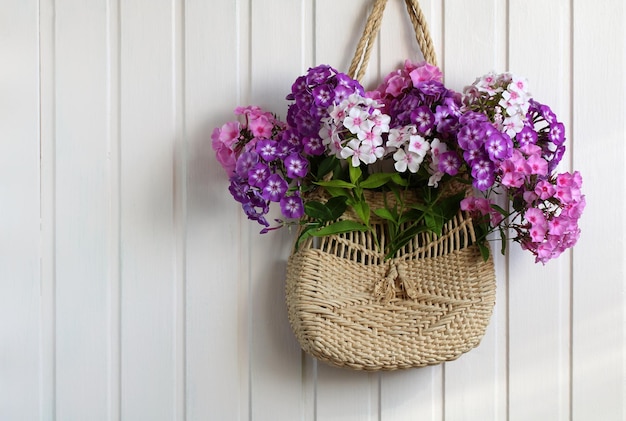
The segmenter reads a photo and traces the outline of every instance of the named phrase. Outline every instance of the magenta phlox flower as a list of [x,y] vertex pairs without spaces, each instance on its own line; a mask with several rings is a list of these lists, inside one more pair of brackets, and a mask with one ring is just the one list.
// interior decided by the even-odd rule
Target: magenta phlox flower
[[435,123],[435,116],[428,106],[420,106],[411,112],[411,122],[415,124],[419,132],[425,135],[429,134]]
[[443,153],[439,157],[438,170],[449,175],[454,176],[458,174],[459,169],[461,165],[461,161],[458,155],[453,151],[448,151]]
[[253,151],[245,152],[240,155],[236,163],[236,172],[239,176],[244,178],[248,176],[248,172],[259,162],[259,155]]
[[308,161],[298,153],[293,153],[287,157],[284,161],[285,169],[286,167],[287,177],[293,179],[301,178],[305,177],[308,171]]
[[288,218],[295,219],[301,218],[304,214],[304,205],[302,200],[299,195],[292,195],[283,197],[280,201],[280,205],[281,211],[284,216]]
[[554,144],[558,146],[562,145],[565,140],[565,131],[564,126],[561,122],[557,122],[554,124],[550,125],[549,140]]
[[334,91],[332,86],[328,84],[322,84],[313,88],[312,93],[314,100],[315,104],[319,107],[328,107],[332,104],[335,99]]
[[251,186],[262,188],[264,185],[266,180],[270,174],[270,169],[266,164],[262,163],[258,163],[248,171],[248,180]]
[[255,148],[256,152],[264,161],[269,162],[273,161],[276,158],[278,149],[278,142],[268,139],[261,139],[256,143]]
[[262,191],[262,197],[266,200],[274,202],[279,202],[284,196],[288,189],[288,184],[283,178],[280,174],[272,174],[266,181]]

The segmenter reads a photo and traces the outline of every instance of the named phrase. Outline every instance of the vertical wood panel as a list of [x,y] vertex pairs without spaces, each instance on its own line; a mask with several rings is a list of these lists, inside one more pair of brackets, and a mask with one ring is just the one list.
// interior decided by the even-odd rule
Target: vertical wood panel
[[[287,230],[259,235],[260,225],[252,221],[246,221],[244,225],[250,238],[244,246],[248,248],[249,294],[247,303],[249,314],[250,417],[255,420],[296,419],[302,417],[302,355],[288,324],[284,294],[286,262],[293,239]],[[250,90],[249,103],[273,111],[284,119],[287,109],[285,97],[290,91],[292,83],[310,61],[307,54],[311,34],[305,33],[301,25],[306,21],[305,1],[279,0],[270,3],[250,2],[250,55],[249,70]],[[274,216],[278,216],[280,210],[274,206]],[[268,221],[273,221],[273,217],[269,214]]]
[[40,126],[40,206],[41,226],[40,230],[41,248],[41,311],[40,320],[41,342],[40,347],[41,369],[40,392],[41,390],[40,409],[41,417],[46,420],[54,420],[56,415],[56,346],[55,342],[56,326],[55,283],[55,237],[56,233],[55,220],[55,108],[55,20],[54,1],[39,1],[39,61]]
[[[566,420],[570,418],[569,403],[570,279],[570,261],[568,253],[546,265],[535,264],[531,254],[512,243],[510,250],[510,265],[509,366],[510,420],[521,420],[547,418],[553,420]],[[529,78],[530,89],[535,99],[550,106],[564,124],[569,128],[570,94],[570,12],[568,0],[548,2],[538,1],[511,1],[509,13],[510,30],[509,47],[510,72]],[[532,22],[540,30],[528,31],[528,22]],[[560,170],[569,170],[566,157]]]
[[178,315],[177,304],[178,278],[176,241],[178,237],[175,231],[174,174],[178,171],[175,150],[178,140],[176,99],[177,95],[175,36],[175,9],[171,0],[121,2],[121,217],[121,298],[121,370],[122,393],[121,412],[123,418],[160,420],[173,419],[178,412],[176,373],[179,363],[176,359]]
[[[507,259],[499,254],[500,246],[499,242],[495,241],[491,243],[497,280],[496,303],[489,325],[479,347],[464,355],[456,361],[445,364],[445,418],[451,420],[477,419],[484,420],[499,420],[507,418],[507,345],[506,341],[507,327]],[[444,21],[443,70],[446,86],[460,92],[477,77],[490,71],[504,71],[507,65],[507,14],[506,2],[495,0],[467,1],[444,1]]]
[[196,420],[212,419],[217,413],[224,419],[247,419],[248,392],[247,335],[246,316],[247,301],[239,308],[242,291],[239,284],[246,272],[242,269],[241,210],[229,193],[227,176],[212,154],[211,133],[214,128],[235,118],[232,111],[238,104],[242,75],[241,56],[248,54],[246,31],[249,24],[248,10],[243,2],[221,2],[217,4],[201,1],[187,1],[185,5],[186,89],[185,125],[188,141],[187,280],[187,417]]
[[56,63],[55,110],[56,216],[55,227],[57,232],[55,245],[56,271],[56,357],[57,385],[56,406],[58,419],[105,419],[108,413],[108,375],[110,368],[107,363],[108,339],[108,312],[109,212],[107,99],[108,93],[107,39],[106,2],[102,1],[86,5],[83,1],[55,1],[56,35],[55,39]]
[[0,14],[0,47],[2,51],[3,63],[0,73],[0,182],[0,341],[0,419],[38,419],[41,411],[40,364],[41,307],[39,235],[40,223],[39,168],[39,96],[38,5],[36,1],[16,1],[3,2],[3,8],[10,12]]
[[625,334],[625,294],[626,286],[625,255],[626,226],[624,217],[626,184],[624,139],[626,131],[624,126],[626,81],[624,76],[626,53],[624,22],[626,10],[623,2],[618,0],[603,3],[603,8],[589,2],[573,0],[573,41],[574,45],[573,76],[573,136],[575,144],[572,148],[573,167],[581,171],[584,178],[583,188],[586,194],[587,208],[581,220],[582,236],[573,253],[573,345],[572,349],[573,387],[572,420],[579,421],[601,417],[606,421],[623,420],[626,416],[626,397]]

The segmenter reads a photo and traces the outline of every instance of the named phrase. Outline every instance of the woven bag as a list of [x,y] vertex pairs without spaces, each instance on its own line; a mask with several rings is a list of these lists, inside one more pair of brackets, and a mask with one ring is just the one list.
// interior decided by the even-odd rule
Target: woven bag
[[[374,215],[370,221],[380,247],[376,246],[373,232],[353,232],[306,239],[289,257],[287,266],[286,299],[290,324],[303,350],[319,360],[335,366],[363,370],[392,370],[437,364],[455,359],[478,345],[489,322],[495,302],[495,273],[492,258],[484,262],[477,244],[471,218],[460,212],[445,225],[441,237],[427,232],[418,234],[392,258],[385,260],[384,251],[386,222]],[[362,77],[369,57],[369,50],[378,31],[386,0],[376,0],[350,70],[351,76]],[[427,61],[434,64],[434,52],[423,15],[416,0],[405,0],[421,48]],[[382,192],[368,192],[367,200],[371,209],[380,208],[394,198]],[[346,212],[341,219],[359,220],[353,213]],[[420,198],[404,198],[409,203]]]

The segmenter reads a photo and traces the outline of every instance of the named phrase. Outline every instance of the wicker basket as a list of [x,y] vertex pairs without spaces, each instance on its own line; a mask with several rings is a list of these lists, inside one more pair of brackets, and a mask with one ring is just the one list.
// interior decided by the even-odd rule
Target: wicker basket
[[[492,259],[484,261],[477,245],[472,220],[460,211],[445,227],[440,237],[430,234],[419,234],[392,258],[384,260],[386,222],[374,217],[371,221],[379,246],[371,232],[355,232],[305,240],[289,258],[287,267],[286,296],[289,321],[302,349],[314,357],[331,365],[361,370],[390,370],[431,365],[453,360],[478,345],[489,322],[495,302],[495,272]],[[375,0],[348,74],[360,80],[364,74],[387,0]],[[425,19],[416,0],[404,0],[415,31],[416,39],[426,61],[436,65],[436,57]],[[383,193],[369,192],[367,199],[371,209],[384,207]],[[344,218],[357,220],[355,215],[346,212]]]
[[[306,240],[289,258],[287,269],[286,296],[289,320],[302,349],[316,358],[335,366],[364,370],[390,370],[431,365],[453,360],[478,345],[489,322],[495,301],[495,273],[492,259],[484,261],[476,243],[471,219],[460,213],[447,224],[441,237],[430,234],[419,234],[392,258],[385,261],[383,253],[376,250],[372,233],[353,232]],[[373,223],[380,242],[384,243],[385,221],[373,219]],[[382,201],[382,193],[373,193],[371,201]]]

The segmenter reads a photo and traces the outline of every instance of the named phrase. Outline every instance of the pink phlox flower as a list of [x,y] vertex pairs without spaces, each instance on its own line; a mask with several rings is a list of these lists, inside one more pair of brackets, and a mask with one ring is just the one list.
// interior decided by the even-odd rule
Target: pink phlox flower
[[553,197],[556,192],[556,188],[553,184],[546,180],[543,180],[538,182],[535,188],[534,192],[540,199],[545,200]]
[[395,162],[394,166],[397,171],[401,173],[407,171],[407,169],[412,173],[416,173],[419,169],[420,165],[423,160],[423,157],[411,152],[407,152],[403,149],[399,149],[394,153],[393,158]]
[[481,198],[473,196],[465,198],[460,202],[460,209],[472,213],[478,213],[481,215],[487,215],[491,213],[491,202],[486,198]]
[[389,131],[388,139],[385,146],[392,148],[400,148],[407,142],[408,138],[403,132],[403,131],[397,128],[394,128]]
[[356,134],[360,131],[364,130],[369,131],[373,127],[373,123],[368,119],[369,114],[358,107],[354,107],[349,110],[348,115],[343,121],[343,124],[351,133]]
[[512,138],[524,128],[524,120],[519,114],[515,114],[509,116],[504,119],[502,123],[504,131],[507,134]]
[[375,110],[370,117],[370,120],[374,125],[372,129],[373,132],[380,135],[381,134],[389,132],[390,128],[389,124],[391,120],[390,116],[382,113],[381,114],[380,110]]
[[523,196],[524,201],[528,204],[532,204],[534,202],[539,198],[537,194],[533,191],[524,191]]
[[527,163],[530,168],[530,172],[537,175],[544,176],[547,174],[548,168],[548,162],[538,154],[534,154],[527,159]]
[[425,157],[430,148],[430,145],[426,139],[421,136],[417,135],[411,135],[409,139],[409,146],[408,150],[413,153]]
[[529,156],[542,153],[542,151],[541,147],[540,147],[535,144],[531,143],[523,143],[522,145],[521,143],[519,150],[524,154],[528,156]]
[[540,209],[534,208],[530,208],[526,210],[524,215],[525,219],[530,223],[532,227],[539,227],[547,230],[547,222],[546,218],[544,214]]
[[425,62],[418,65],[413,69],[409,71],[409,75],[413,84],[413,86],[417,86],[420,82],[434,81],[442,83],[443,79],[443,74],[439,68],[428,63]]

